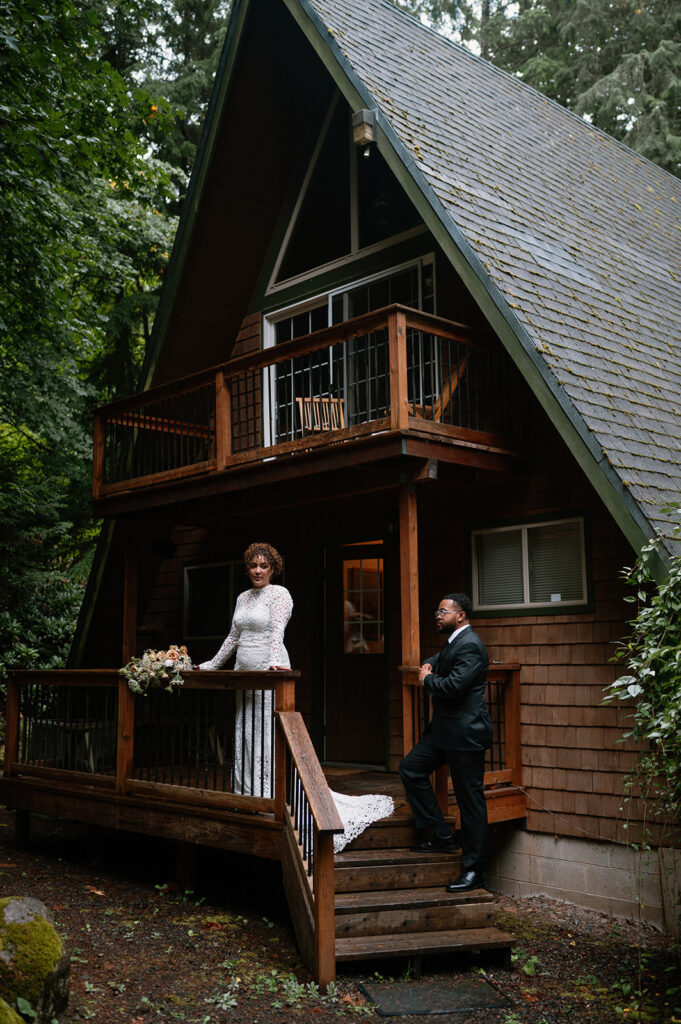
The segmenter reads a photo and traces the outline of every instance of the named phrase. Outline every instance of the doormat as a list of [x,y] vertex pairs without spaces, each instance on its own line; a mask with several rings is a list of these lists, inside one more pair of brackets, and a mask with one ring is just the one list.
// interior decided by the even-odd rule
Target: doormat
[[357,987],[373,1005],[379,1016],[434,1015],[490,1008],[502,1008],[512,1005],[511,1001],[487,981],[477,977],[468,979],[440,981],[379,983],[357,983]]

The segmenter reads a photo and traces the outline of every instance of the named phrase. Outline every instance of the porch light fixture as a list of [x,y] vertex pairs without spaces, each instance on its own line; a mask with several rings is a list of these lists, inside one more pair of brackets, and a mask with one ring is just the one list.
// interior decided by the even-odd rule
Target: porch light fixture
[[352,114],[353,143],[357,146],[363,148],[363,156],[368,157],[371,151],[371,144],[376,141],[376,109],[362,109]]

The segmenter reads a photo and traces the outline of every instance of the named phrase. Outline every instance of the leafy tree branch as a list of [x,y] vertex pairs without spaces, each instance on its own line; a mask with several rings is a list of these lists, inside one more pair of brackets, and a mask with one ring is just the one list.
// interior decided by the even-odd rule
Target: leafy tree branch
[[[651,569],[661,540],[657,539],[644,547],[633,567],[625,571],[625,579],[634,592],[624,599],[637,606],[637,616],[631,621],[632,633],[628,640],[621,642],[614,660],[625,662],[627,672],[607,688],[605,702],[619,701],[630,707],[631,726],[622,739],[631,739],[641,746],[640,761],[629,779],[630,787],[638,787],[644,800],[649,802],[657,819],[666,822],[677,821],[681,812],[681,554],[673,554],[667,578],[656,586]],[[675,539],[681,537],[681,522],[674,530]],[[678,519],[680,508],[674,507]]]

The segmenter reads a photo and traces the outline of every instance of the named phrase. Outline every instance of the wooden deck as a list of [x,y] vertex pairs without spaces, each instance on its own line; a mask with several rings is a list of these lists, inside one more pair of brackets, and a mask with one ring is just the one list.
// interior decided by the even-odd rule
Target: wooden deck
[[[395,773],[323,765],[323,771],[329,786],[334,791],[352,795],[373,794],[383,794],[391,796],[395,804],[395,809],[389,821],[401,824],[411,830],[412,814],[399,775]],[[525,818],[526,800],[523,789],[511,782],[497,782],[495,774],[488,773],[486,791],[489,824]],[[455,828],[458,822],[458,812],[449,779],[447,787],[448,800],[446,813]]]
[[[9,675],[4,769],[0,781],[0,803],[16,811],[16,839],[26,841],[32,812],[158,836],[184,843],[206,845],[282,861],[283,881],[301,954],[321,986],[334,979],[336,961],[470,949],[507,949],[511,940],[490,929],[491,896],[482,892],[451,899],[441,890],[458,869],[457,857],[415,854],[413,821],[397,774],[320,765],[301,716],[292,709],[295,673],[187,672],[180,694],[162,697],[155,708],[148,698],[134,699],[116,671],[65,671],[59,672],[22,672]],[[273,735],[274,787],[254,795],[231,792],[226,764],[230,700],[237,691],[274,692],[276,728]],[[387,793],[395,800],[394,814],[372,826],[335,857],[332,836],[343,829],[329,787],[344,793]],[[488,802],[491,822],[525,817],[524,796],[506,769],[489,772]],[[457,808],[449,805],[446,780],[439,772],[438,796],[455,828]],[[258,793],[257,779],[251,779],[252,791]]]

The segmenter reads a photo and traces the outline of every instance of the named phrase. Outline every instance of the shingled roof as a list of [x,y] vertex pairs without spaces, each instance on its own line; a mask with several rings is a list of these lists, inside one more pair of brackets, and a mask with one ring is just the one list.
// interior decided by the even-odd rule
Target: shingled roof
[[681,181],[504,72],[429,29],[385,0],[284,0],[350,102],[377,109],[383,135],[378,144],[414,200],[417,190],[427,199],[433,215],[427,221],[485,311],[554,420],[560,407],[559,429],[635,546],[665,524],[662,506],[681,497]]

